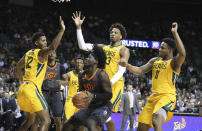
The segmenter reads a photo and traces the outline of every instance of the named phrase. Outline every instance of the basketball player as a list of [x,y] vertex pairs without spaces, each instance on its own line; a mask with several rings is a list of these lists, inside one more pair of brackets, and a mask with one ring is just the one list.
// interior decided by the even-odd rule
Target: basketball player
[[[175,21],[172,25],[171,33],[172,32],[174,39],[170,38],[165,38],[161,41],[163,41],[159,50],[159,57],[155,58],[153,58],[146,64],[140,67],[133,66],[129,64],[125,61],[124,60],[120,60],[119,64],[126,67],[128,70],[135,74],[140,75],[148,72],[152,69],[152,94],[148,99],[148,101],[143,110],[138,118],[138,131],[148,131],[150,127],[151,129],[153,126],[155,131],[163,131],[162,124],[170,120],[172,118],[172,114],[171,111],[175,108],[176,98],[176,91],[175,84],[177,77],[178,77],[181,70],[181,67],[185,59],[186,54],[184,46],[179,35],[177,31],[178,29],[178,25]],[[176,48],[177,48],[178,54],[174,57],[173,58],[173,53],[175,49]]]
[[82,58],[78,57],[75,60],[75,69],[71,71],[66,74],[65,75],[66,83],[62,84],[65,86],[68,85],[69,89],[68,87],[68,92],[67,99],[65,101],[65,116],[68,121],[70,117],[79,110],[79,109],[74,106],[72,102],[72,98],[79,90],[79,84],[78,77],[79,71],[80,73],[83,69],[83,65],[84,66]]
[[65,70],[63,66],[58,62],[56,60],[56,53],[54,50],[48,57],[48,61],[46,74],[46,78],[43,83],[42,88],[42,92],[48,105],[49,111],[50,112],[52,113],[54,121],[56,125],[56,131],[61,131],[62,127],[61,119],[63,112],[63,104],[61,100],[60,88],[60,84],[57,82],[60,82],[62,78],[63,80],[65,76]]
[[[120,45],[120,40],[125,38],[127,34],[125,28],[119,23],[115,23],[114,25],[113,23],[109,29],[110,35],[110,45],[98,44],[99,47],[102,47],[105,53],[107,58],[106,63],[105,69],[104,69],[109,76],[111,84],[112,84],[112,91],[113,95],[111,101],[113,105],[113,112],[117,112],[120,103],[121,97],[123,93],[124,87],[123,73],[126,71],[125,67],[119,66],[118,63],[119,60],[123,60],[128,61],[130,54],[128,48],[122,45]],[[74,20],[77,30],[77,38],[78,40],[79,48],[86,51],[91,51],[93,46],[93,44],[89,43],[85,43],[82,33],[81,28],[81,26],[85,18],[81,19],[81,12],[74,12],[72,18]],[[115,126],[113,122],[110,117],[106,122],[107,122],[107,127],[109,131],[115,131]]]
[[88,95],[88,97],[82,100],[85,102],[89,102],[89,106],[85,109],[81,109],[71,117],[69,121],[64,125],[63,130],[64,131],[72,131],[73,127],[83,125],[87,127],[89,131],[95,131],[100,130],[102,126],[111,114],[112,112],[112,102],[111,104],[110,100],[112,97],[112,90],[109,78],[107,74],[104,70],[106,61],[106,57],[102,48],[95,45],[93,49],[93,52],[86,58],[84,62],[84,66],[86,70],[79,74],[79,90],[82,91],[87,91]]
[[[20,60],[17,64],[16,68],[16,72],[19,79],[21,85],[18,92],[18,96],[17,100],[21,110],[23,110],[26,114],[27,119],[26,119],[25,123],[23,123],[19,130],[22,131],[26,131],[30,127],[33,122],[33,117],[35,113],[40,120],[41,121],[40,126],[40,131],[47,131],[50,123],[50,120],[46,102],[44,98],[43,97],[41,90],[42,83],[44,79],[46,71],[47,62],[48,60],[48,56],[52,51],[56,50],[60,42],[65,30],[65,26],[63,21],[61,17],[60,16],[60,20],[61,30],[49,46],[47,48],[47,43],[45,35],[42,33],[35,33],[32,40],[36,47],[35,49],[32,49],[27,52]],[[24,78],[22,74],[22,69],[26,70],[25,71],[24,74]]]

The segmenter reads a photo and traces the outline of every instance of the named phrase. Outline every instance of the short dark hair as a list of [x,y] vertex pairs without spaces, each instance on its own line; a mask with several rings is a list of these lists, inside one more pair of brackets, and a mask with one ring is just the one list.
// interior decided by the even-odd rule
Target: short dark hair
[[81,59],[83,60],[83,58],[81,54],[77,54],[74,59],[74,60]]
[[38,39],[42,36],[45,36],[45,34],[41,32],[37,32],[33,34],[32,39],[32,43],[34,43],[38,40],[40,40]]
[[98,59],[98,63],[97,67],[101,69],[104,69],[105,68],[106,60],[106,56],[104,51],[103,48],[99,47],[95,44],[93,48],[93,50],[92,54],[97,61]]
[[163,38],[162,41],[166,43],[168,46],[174,50],[176,49],[176,45],[174,39],[170,38]]
[[113,23],[109,29],[109,32],[111,32],[113,28],[116,28],[120,30],[122,37],[122,39],[125,39],[127,35],[127,33],[125,27],[120,23],[114,23],[114,25]]

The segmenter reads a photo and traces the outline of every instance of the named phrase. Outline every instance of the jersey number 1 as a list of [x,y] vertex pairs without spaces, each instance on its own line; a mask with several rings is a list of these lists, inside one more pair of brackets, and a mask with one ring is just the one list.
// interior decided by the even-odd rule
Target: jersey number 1
[[155,79],[158,79],[158,76],[160,71],[158,70],[157,70],[155,75]]
[[33,59],[33,57],[28,56],[28,58],[26,64],[26,68],[31,68],[30,64],[32,63]]

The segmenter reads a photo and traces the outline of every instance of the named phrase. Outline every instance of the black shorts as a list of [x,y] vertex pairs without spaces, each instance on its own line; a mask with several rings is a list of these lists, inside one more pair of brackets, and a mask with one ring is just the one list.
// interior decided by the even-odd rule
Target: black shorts
[[75,126],[82,125],[86,126],[87,125],[86,120],[90,118],[91,119],[95,120],[96,121],[96,125],[99,126],[103,126],[107,119],[111,116],[112,112],[112,105],[113,104],[109,103],[108,104],[95,109],[90,108],[82,109],[80,110],[76,113],[70,118],[69,122],[75,125]]
[[61,100],[61,97],[60,92],[52,92],[42,91],[43,93],[44,98],[45,98],[48,105],[48,108],[51,113],[52,113],[53,117],[62,117],[63,111],[63,104]]

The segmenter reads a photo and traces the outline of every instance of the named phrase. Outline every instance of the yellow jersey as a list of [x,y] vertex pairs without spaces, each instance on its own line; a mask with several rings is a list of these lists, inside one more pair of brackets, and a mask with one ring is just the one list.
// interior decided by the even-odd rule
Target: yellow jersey
[[152,93],[163,93],[176,94],[176,90],[175,85],[177,79],[179,75],[180,74],[176,72],[172,69],[171,64],[172,59],[166,60],[162,60],[162,58],[158,58],[153,64],[152,71]]
[[[104,46],[103,49],[105,53],[107,58],[106,63],[106,65],[104,70],[109,76],[110,81],[114,75],[118,72],[119,67],[118,62],[120,59],[120,53],[119,55],[121,48],[125,47],[122,45],[118,45],[120,46],[113,47],[109,45],[108,46]],[[122,76],[119,80],[119,81],[123,81],[123,77]]]
[[41,88],[43,81],[44,80],[47,66],[47,63],[48,59],[43,63],[41,63],[38,59],[38,52],[41,50],[39,49],[32,49],[28,51],[25,55],[25,71],[23,81],[26,82],[31,82],[36,85],[40,92],[41,90]]
[[69,85],[68,91],[68,95],[69,97],[73,97],[78,91],[79,90],[79,86],[78,75],[76,75],[72,70],[69,74],[69,78],[70,76],[68,87]]

